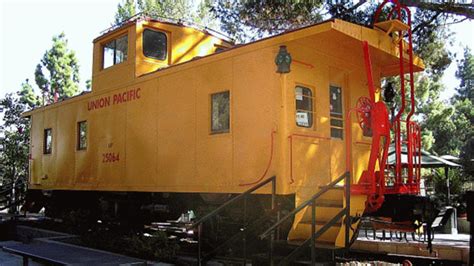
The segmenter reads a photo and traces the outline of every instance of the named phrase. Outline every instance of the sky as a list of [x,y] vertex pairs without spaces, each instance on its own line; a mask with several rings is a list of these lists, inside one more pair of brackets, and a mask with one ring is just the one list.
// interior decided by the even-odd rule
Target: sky
[[[7,93],[19,90],[21,84],[25,79],[29,79],[31,84],[34,84],[34,71],[45,51],[51,47],[53,36],[64,32],[68,40],[68,47],[75,51],[80,65],[81,88],[85,89],[85,81],[91,77],[92,67],[92,40],[100,34],[100,32],[111,26],[117,6],[120,0],[0,0],[0,99]],[[474,26],[474,21],[469,21],[451,26],[456,41],[450,49],[457,54],[458,60],[462,55],[462,47],[469,46],[474,52],[474,35],[472,30]],[[445,99],[450,98],[459,82],[454,76],[457,66],[453,62],[446,72],[443,81],[447,89],[441,96]]]
[[22,82],[27,78],[34,84],[34,71],[46,50],[52,47],[52,37],[64,32],[68,40],[68,47],[76,52],[80,67],[81,88],[85,89],[85,81],[91,77],[92,69],[92,53],[93,49],[92,40],[98,36],[100,32],[108,28],[114,20],[114,15],[119,1],[114,0],[0,0],[0,99],[5,93],[19,90]]

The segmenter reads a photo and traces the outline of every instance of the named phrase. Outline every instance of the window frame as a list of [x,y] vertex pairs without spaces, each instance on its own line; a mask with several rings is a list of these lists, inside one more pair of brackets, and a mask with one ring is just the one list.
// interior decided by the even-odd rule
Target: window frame
[[[52,128],[45,128],[43,132],[43,153],[44,155],[48,155],[52,154],[53,148],[53,133]],[[48,146],[47,136],[50,136],[51,140],[49,150],[47,146]],[[49,132],[49,135],[46,133]]]
[[[101,43],[102,61],[102,70],[107,69],[108,69],[117,65],[119,65],[127,61],[128,61],[129,48],[129,43],[128,32],[126,32],[106,41],[105,41]],[[127,51],[125,60],[122,61],[118,63],[116,62],[117,52],[117,40],[122,38],[126,36]],[[112,43],[110,42],[114,42],[114,46],[113,51],[114,51],[113,56],[113,62],[110,66],[105,66],[105,49],[107,48],[107,44]]]
[[[313,87],[301,84],[296,84],[294,87],[294,100],[295,106],[294,110],[295,112],[294,114],[295,124],[297,128],[301,128],[314,129],[315,125],[316,110],[315,109],[315,94],[314,89]],[[303,99],[308,97],[311,101],[311,110],[298,109],[297,106],[297,95],[296,91],[298,87],[303,89],[303,93],[302,95]],[[298,113],[298,111],[306,112],[311,114],[311,118],[310,122],[308,126],[300,125],[298,123],[296,116]],[[308,90],[310,92],[310,96],[306,96],[304,93],[304,89]]]
[[[331,109],[332,89],[335,88],[340,90],[340,101],[341,113],[333,112],[329,109],[329,121],[330,135],[331,139],[340,140],[344,140],[345,127],[344,114],[344,101],[343,90],[342,86],[337,85],[333,84],[329,84],[329,105]],[[333,129],[341,132],[341,136],[340,137],[336,136],[333,136]],[[343,126],[333,125],[333,120],[335,121],[339,121],[342,125]]]
[[[213,135],[226,133],[230,133],[231,129],[231,95],[230,90],[226,90],[224,91],[220,91],[211,93],[209,98],[210,100],[210,120],[209,118],[210,124],[210,128],[209,126],[210,134]],[[219,94],[228,94],[228,126],[226,129],[218,130],[214,130],[213,127],[213,109],[214,107],[213,96]]]
[[[77,126],[76,133],[77,137],[76,138],[76,150],[78,151],[82,151],[87,150],[88,138],[88,131],[87,127],[88,125],[87,120],[83,120],[78,122],[77,121]],[[86,127],[85,134],[85,145],[83,148],[81,145],[81,124],[85,124],[85,129]]]
[[[168,60],[169,48],[169,44],[168,39],[169,41],[168,34],[164,31],[158,30],[150,28],[144,28],[143,32],[142,33],[142,53],[144,57],[149,58],[155,60],[163,61],[167,61]],[[151,56],[146,55],[145,52],[145,32],[147,31],[153,32],[155,33],[159,33],[165,36],[165,41],[166,45],[165,49],[164,58],[159,58]]]

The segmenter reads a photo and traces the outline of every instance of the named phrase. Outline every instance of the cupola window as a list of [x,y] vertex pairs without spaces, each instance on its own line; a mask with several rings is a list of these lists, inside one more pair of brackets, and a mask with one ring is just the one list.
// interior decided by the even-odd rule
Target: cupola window
[[105,44],[103,48],[103,67],[104,69],[123,62],[127,60],[128,50],[128,39],[127,35],[124,35]]
[[143,33],[143,54],[147,57],[160,60],[165,60],[167,56],[167,37],[165,33],[159,31],[155,31],[150,29],[145,29]]

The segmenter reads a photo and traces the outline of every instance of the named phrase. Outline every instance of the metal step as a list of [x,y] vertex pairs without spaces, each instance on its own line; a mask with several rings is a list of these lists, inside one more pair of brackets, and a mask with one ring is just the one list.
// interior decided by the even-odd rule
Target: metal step
[[317,201],[316,199],[316,204],[314,204],[318,207],[322,207],[337,208],[343,208],[343,204],[342,200],[338,200],[322,199],[318,199]]
[[[335,185],[337,186],[329,187],[330,190],[344,190],[345,188],[345,186],[341,185]],[[326,188],[329,186],[325,186],[326,185],[322,186],[319,186],[320,189]]]

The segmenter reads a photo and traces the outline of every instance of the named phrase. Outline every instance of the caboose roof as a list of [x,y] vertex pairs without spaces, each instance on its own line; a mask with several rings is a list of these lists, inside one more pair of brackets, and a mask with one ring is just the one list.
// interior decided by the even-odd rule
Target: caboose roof
[[170,25],[181,27],[191,28],[201,32],[218,38],[232,45],[234,42],[230,37],[220,32],[214,30],[210,28],[201,26],[195,23],[179,19],[161,18],[154,18],[144,15],[140,13],[122,22],[112,26],[102,31],[100,36],[96,37],[93,41],[94,43],[98,41],[102,40],[115,33],[123,29],[136,24],[143,21],[150,22],[157,22]]
[[[394,76],[399,74],[399,63],[398,48],[394,43],[388,34],[378,29],[373,29],[366,26],[352,23],[337,19],[331,19],[322,22],[291,30],[272,36],[244,44],[236,45],[221,52],[202,57],[196,58],[190,61],[174,65],[143,75],[148,76],[158,72],[168,71],[172,71],[171,69],[181,70],[180,66],[193,64],[198,61],[204,63],[213,58],[217,58],[221,59],[230,56],[270,46],[278,45],[292,41],[307,41],[316,48],[318,43],[322,40],[326,43],[330,43],[339,47],[344,47],[351,51],[351,53],[360,55],[359,58],[363,59],[362,45],[362,41],[368,41],[370,50],[372,63],[381,68],[381,73],[382,77]],[[413,60],[414,72],[418,72],[424,70],[424,65],[421,59],[413,54]],[[405,54],[404,60],[405,64],[404,71],[408,74],[408,56]],[[328,55],[331,52],[327,51]]]

